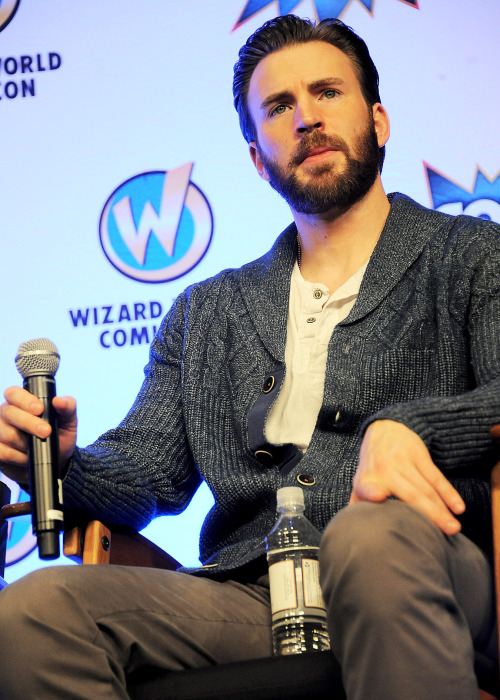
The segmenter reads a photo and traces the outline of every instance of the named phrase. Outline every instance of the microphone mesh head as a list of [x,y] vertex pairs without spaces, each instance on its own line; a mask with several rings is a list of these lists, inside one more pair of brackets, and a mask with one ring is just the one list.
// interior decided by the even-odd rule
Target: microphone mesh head
[[24,342],[19,347],[15,360],[16,366],[22,377],[25,378],[34,375],[44,374],[54,376],[58,368],[60,357],[57,348],[53,342],[45,338],[41,338]]

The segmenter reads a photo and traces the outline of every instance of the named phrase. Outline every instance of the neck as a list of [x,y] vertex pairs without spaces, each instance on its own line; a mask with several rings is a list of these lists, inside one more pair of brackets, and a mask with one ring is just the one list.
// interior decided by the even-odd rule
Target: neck
[[322,215],[306,215],[292,211],[299,235],[301,250],[301,273],[304,278],[312,282],[322,282],[333,292],[352,276],[370,257],[376,245],[386,221],[390,207],[379,176],[371,189],[363,198],[347,209],[334,209]]

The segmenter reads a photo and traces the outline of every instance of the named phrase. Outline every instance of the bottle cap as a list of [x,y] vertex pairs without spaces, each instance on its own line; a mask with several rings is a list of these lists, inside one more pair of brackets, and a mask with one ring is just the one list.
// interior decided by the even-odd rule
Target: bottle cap
[[283,487],[277,490],[277,504],[278,508],[285,506],[300,506],[304,507],[304,495],[303,490],[299,487]]

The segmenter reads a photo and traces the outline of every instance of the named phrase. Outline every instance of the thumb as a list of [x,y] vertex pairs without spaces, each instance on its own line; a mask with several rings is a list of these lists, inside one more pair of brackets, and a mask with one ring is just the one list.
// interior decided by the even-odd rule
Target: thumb
[[355,478],[349,503],[354,503],[364,501],[381,502],[387,499],[390,495],[389,491],[374,481],[359,479],[357,482]]
[[67,396],[56,396],[53,400],[53,404],[58,414],[59,418],[61,424],[68,425],[76,422],[76,402],[74,398]]

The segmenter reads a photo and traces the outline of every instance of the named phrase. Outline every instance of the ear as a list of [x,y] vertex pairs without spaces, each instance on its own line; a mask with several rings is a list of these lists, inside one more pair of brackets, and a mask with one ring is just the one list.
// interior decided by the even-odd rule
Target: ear
[[249,143],[249,148],[250,156],[261,178],[269,182],[269,176],[262,160],[258,149],[256,143],[253,141]]
[[373,118],[379,147],[384,146],[388,141],[390,133],[390,124],[387,112],[381,103],[375,103],[372,108]]

